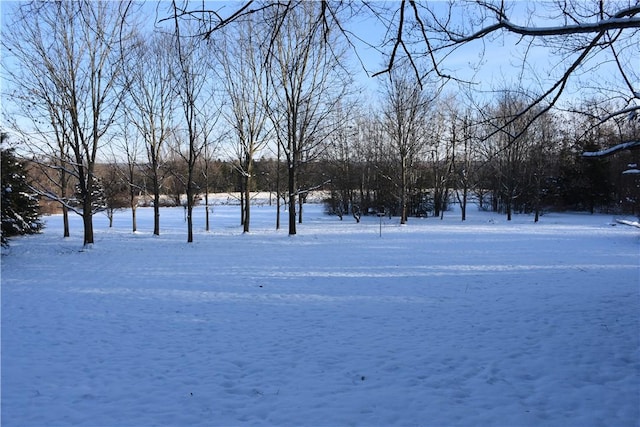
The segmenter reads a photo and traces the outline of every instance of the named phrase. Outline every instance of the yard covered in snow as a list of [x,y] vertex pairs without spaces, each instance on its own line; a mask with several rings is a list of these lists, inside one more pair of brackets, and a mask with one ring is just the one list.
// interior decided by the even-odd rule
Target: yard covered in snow
[[398,218],[384,218],[381,237],[378,218],[363,218],[362,224],[323,215],[321,205],[306,205],[305,221],[293,237],[275,229],[275,207],[252,208],[252,234],[241,234],[238,206],[215,206],[210,233],[204,232],[204,208],[197,208],[195,243],[187,244],[183,208],[166,208],[161,211],[161,236],[152,236],[152,209],[138,209],[138,233],[130,233],[130,212],[118,212],[112,230],[105,215],[95,216],[96,245],[83,251],[81,218],[72,216],[72,238],[62,239],[61,216],[47,217],[45,234],[14,239],[2,257],[2,426],[161,426],[264,425],[285,426],[412,425],[439,426],[640,426],[640,235],[637,228],[617,225],[611,215],[545,214],[537,224],[524,214],[507,223],[504,216],[472,210],[464,224],[457,213],[446,212],[445,218],[410,219],[407,226],[398,226]]

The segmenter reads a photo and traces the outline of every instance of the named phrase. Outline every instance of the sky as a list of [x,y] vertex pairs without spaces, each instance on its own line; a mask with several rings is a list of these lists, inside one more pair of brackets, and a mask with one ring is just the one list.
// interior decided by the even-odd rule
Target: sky
[[[523,38],[517,35],[500,31],[485,37],[436,55],[443,73],[449,74],[463,82],[472,82],[472,84],[449,84],[448,88],[453,92],[470,88],[478,98],[486,91],[491,98],[493,90],[513,89],[519,87],[534,93],[541,93],[557,82],[578,55],[570,50],[578,36],[540,39]],[[572,75],[565,90],[563,99],[571,103],[591,93],[602,95],[601,89],[628,91],[619,74],[609,50],[596,49]],[[511,22],[520,26],[539,27],[555,27],[563,24],[562,18],[552,17],[553,10],[540,1],[507,2],[508,16]],[[448,21],[449,28],[465,27],[464,34],[470,34],[469,23],[478,19],[479,10],[462,2],[456,2]],[[623,37],[619,40],[620,56],[628,70],[638,70],[640,66],[640,39],[637,35],[627,40]],[[363,20],[354,27],[356,33],[365,39],[379,41],[384,37],[386,28],[380,25],[372,25],[371,20]],[[378,71],[384,68],[391,49],[389,45],[385,49],[386,56],[365,48],[360,49],[368,70]],[[442,20],[449,15],[448,2],[427,2],[430,10]],[[418,54],[425,51],[425,43],[420,43],[413,47]],[[430,33],[429,37],[434,46],[438,44],[438,35]],[[489,25],[496,21],[490,13]],[[475,24],[474,31],[483,26]],[[634,84],[640,87],[638,79]]]
[[[491,98],[491,90],[517,87],[521,85],[533,92],[540,92],[554,82],[570,63],[571,55],[565,57],[552,55],[549,49],[530,45],[514,36],[497,35],[462,46],[443,60],[441,70],[454,76],[463,81],[474,82],[468,85],[449,82],[445,89],[452,94],[471,87],[475,98]],[[351,39],[355,45],[359,59],[353,55],[352,68],[355,73],[355,79],[371,99],[379,96],[379,83],[387,76],[371,77],[375,72],[383,70],[388,62],[388,56],[391,51],[391,46],[381,46],[382,53],[358,41],[358,37],[379,48],[385,37],[386,29],[378,20],[362,17],[347,22],[347,28],[357,36]],[[590,62],[580,71],[584,74],[573,77],[566,91],[566,98],[570,101],[585,96],[587,88],[597,82],[609,88],[619,87],[620,82],[613,79],[614,71],[612,66],[599,59]],[[511,2],[513,22],[524,25],[530,24],[530,8],[538,2]],[[157,17],[162,15],[157,8],[168,7],[172,4],[166,1],[161,3],[147,2],[143,6],[148,16],[147,25],[152,25]],[[10,31],[10,23],[6,20],[7,12],[19,2],[3,1],[0,5],[2,17],[2,31]],[[227,14],[243,2],[220,2],[208,2],[208,6]],[[450,22],[453,26],[465,24],[470,18],[466,9],[458,7]],[[445,14],[448,2],[434,2],[429,4],[436,14]],[[556,25],[555,20],[545,22],[537,21],[533,23],[540,26]],[[10,103],[10,99],[3,95],[3,111]],[[424,43],[416,46],[416,52],[424,51]],[[522,56],[527,54],[526,67],[522,67]],[[607,61],[606,52],[599,52]],[[3,62],[7,58],[3,51]],[[2,89],[7,89],[4,83]]]
[[[506,80],[520,79],[516,64],[522,46],[517,46],[517,39],[497,37],[496,40],[471,43],[459,49],[444,62],[443,69],[467,80],[474,79],[474,71],[470,66],[478,63],[482,54],[483,67],[475,77],[476,82],[497,84]],[[390,46],[381,47],[383,54],[368,47],[356,39],[361,38],[371,44],[379,45],[385,37],[386,29],[379,21],[369,18],[360,17],[347,22],[346,27],[356,35],[351,41],[356,45],[358,54],[366,70],[362,70],[362,66],[356,64],[354,68],[361,82],[370,82],[367,76],[384,69],[388,61]],[[157,18],[162,16],[161,8],[172,5],[169,1],[160,2],[150,1],[144,4],[143,9],[149,18],[146,22],[151,24]],[[511,4],[513,20],[519,23],[526,24],[530,2],[514,2]],[[529,59],[537,69],[545,65],[549,59],[547,50],[535,48],[529,54]],[[206,6],[219,11],[223,14],[232,13],[242,2],[213,1]],[[6,16],[13,6],[21,2],[3,1],[0,5],[0,12],[2,16],[2,29],[10,31],[10,23],[6,23]],[[433,2],[429,6],[436,14],[445,15],[447,10],[448,2]],[[450,21],[450,25],[459,25],[465,11],[458,8]],[[358,62],[354,57],[354,62]]]
[[[442,72],[456,77],[464,81],[471,81],[485,89],[503,84],[507,81],[513,84],[521,83],[521,77],[518,71],[518,60],[523,56],[519,53],[521,49],[508,37],[495,37],[471,43],[459,47],[452,53],[443,58],[441,54],[435,54],[439,61]],[[383,70],[387,66],[390,54],[392,50],[391,45],[382,46],[380,52],[361,43],[357,47],[358,53],[363,61],[365,67],[370,74]],[[380,45],[385,38],[388,29],[371,19],[362,18],[354,21],[353,30],[356,35],[370,43]],[[528,53],[528,60],[537,63],[548,60],[548,52],[541,49],[535,48]],[[448,9],[448,2],[434,2],[429,4],[430,9],[440,16],[446,16]],[[417,53],[416,58],[424,58],[425,44],[421,42],[410,46],[413,52]],[[461,14],[452,16],[450,22],[452,26],[462,25],[461,21],[465,17]],[[514,16],[518,17],[526,12],[521,1],[522,5],[514,7]],[[430,66],[429,59],[418,59],[423,65]],[[432,42],[438,43],[437,39],[431,34]],[[392,35],[396,32],[394,23]],[[456,12],[463,12],[459,8]],[[406,22],[410,24],[409,17]]]
[[[482,39],[457,47],[455,51],[446,51],[446,56],[436,55],[441,67],[441,71],[471,85],[449,84],[447,88],[452,92],[470,88],[483,98],[482,92],[522,86],[527,90],[540,93],[565,71],[573,55],[554,55],[551,49],[538,42],[531,44],[517,36],[500,32]],[[379,88],[379,82],[387,76],[370,77],[387,67],[392,46],[388,43],[383,45],[389,35],[395,35],[398,2],[372,2],[372,7],[386,7],[395,12],[378,19],[368,10],[342,23],[348,31],[354,33],[350,40],[354,46],[351,56],[356,81],[371,95],[375,96]],[[542,1],[516,1],[507,3],[509,20],[523,26],[553,27],[560,24],[559,18],[551,18]],[[598,52],[599,56],[606,59],[588,63],[585,68],[576,72],[567,89],[568,99],[583,95],[587,85],[584,81],[608,81],[609,87],[619,83],[611,83],[611,76],[616,73],[613,67],[605,62],[611,59],[606,52]],[[447,16],[449,28],[468,28],[468,24],[479,17],[478,9],[461,2],[454,3],[449,17],[449,1],[426,2],[429,11],[442,20]],[[226,16],[245,2],[216,1],[207,3]],[[426,45],[420,42],[410,47],[418,58],[424,55]],[[407,26],[412,25],[411,10],[407,8],[405,21]],[[430,67],[429,60],[418,59],[424,69]],[[422,18],[429,20],[427,9],[421,9]],[[431,40],[437,44],[437,35],[431,34]],[[352,6],[357,7],[363,3],[353,2]],[[393,22],[389,31],[389,19]]]

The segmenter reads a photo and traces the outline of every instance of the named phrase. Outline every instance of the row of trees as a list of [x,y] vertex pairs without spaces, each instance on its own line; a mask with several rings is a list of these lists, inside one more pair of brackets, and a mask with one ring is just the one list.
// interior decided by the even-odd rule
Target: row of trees
[[[582,153],[601,149],[621,141],[638,138],[638,122],[625,120],[618,127],[602,126],[586,137],[577,134],[591,127],[576,114],[545,114],[513,143],[503,134],[489,135],[495,127],[494,120],[505,120],[527,102],[521,94],[504,92],[503,97],[484,107],[485,117],[470,109],[460,110],[455,99],[443,97],[424,104],[411,145],[393,137],[388,128],[395,122],[387,119],[389,111],[371,111],[365,116],[355,117],[333,133],[317,158],[303,165],[299,186],[303,190],[320,189],[329,195],[327,206],[330,213],[342,216],[351,214],[358,219],[362,215],[385,212],[405,222],[409,216],[442,216],[450,202],[460,204],[463,221],[470,199],[481,208],[505,213],[509,219],[514,212],[533,212],[536,220],[543,209],[561,209],[640,213],[640,186],[632,165],[638,165],[638,151],[629,151],[610,158],[584,158]],[[177,154],[162,161],[160,177],[164,198],[156,201],[146,173],[148,166],[122,163],[98,164],[96,170],[104,196],[104,208],[111,219],[117,209],[148,204],[154,206],[186,204],[185,187],[189,167]],[[288,203],[286,182],[274,179],[286,170],[286,162],[270,158],[252,159],[251,170],[252,180],[248,182],[239,161],[212,159],[203,155],[196,162],[192,180],[198,202],[208,205],[207,194],[224,192],[240,194],[241,207],[251,201],[251,191],[271,192],[273,202]],[[385,108],[394,105],[386,96]],[[76,194],[71,186],[66,192]]]
[[[234,140],[231,150],[238,161],[234,164],[243,177],[243,191],[250,191],[254,158],[268,143],[277,146],[277,156],[286,163],[285,175],[289,205],[295,207],[299,194],[298,183],[299,165],[314,156],[330,132],[326,119],[347,94],[348,77],[339,66],[345,57],[336,49],[335,39],[322,32],[317,20],[318,3],[307,2],[282,19],[270,9],[232,30],[219,32],[205,41],[198,34],[199,29],[193,21],[181,19],[176,2],[166,13],[170,17],[156,30],[146,28],[140,21],[143,3],[62,1],[54,3],[25,3],[17,6],[14,15],[15,26],[2,43],[14,55],[4,69],[15,90],[10,94],[21,116],[13,115],[12,127],[21,131],[24,145],[31,153],[32,161],[42,167],[39,193],[60,202],[65,218],[70,210],[81,214],[84,220],[84,243],[93,244],[92,218],[98,207],[93,199],[99,178],[96,172],[99,154],[112,157],[129,165],[128,176],[133,179],[134,170],[143,164],[154,195],[156,211],[154,233],[159,234],[159,200],[166,172],[182,182],[186,196],[189,242],[193,241],[191,213],[198,192],[208,195],[208,188],[196,188],[196,165],[206,164],[198,173],[208,174],[208,164],[222,140]],[[264,34],[276,19],[282,33],[267,47],[253,40],[253,34]],[[172,173],[166,163],[178,159],[186,166],[186,175]],[[249,197],[245,197],[242,221],[247,232],[250,225]],[[135,211],[135,195],[141,190],[129,179],[131,208]],[[290,209],[289,234],[296,234],[295,209]],[[69,194],[66,188],[77,183],[79,191]]]
[[[413,124],[414,137],[402,139],[405,131],[395,126],[398,121],[388,119],[397,96],[386,97],[385,110],[374,120],[368,119],[360,122],[351,138],[337,137],[327,159],[332,168],[332,190],[331,211],[339,214],[346,213],[386,212],[400,217],[405,222],[407,215],[441,215],[451,201],[459,203],[464,221],[468,202],[472,197],[482,208],[505,213],[510,220],[513,212],[533,212],[536,222],[542,209],[565,209],[640,212],[640,181],[635,173],[639,159],[638,151],[629,151],[612,158],[585,158],[583,154],[640,137],[638,121],[622,121],[617,125],[593,127],[578,114],[546,112],[530,124],[527,116],[520,113],[529,100],[524,94],[506,90],[496,99],[478,109],[462,108],[456,98],[444,97],[414,107],[422,109],[419,120]],[[404,103],[421,98],[408,92]],[[398,109],[397,114],[407,113],[407,109]],[[412,123],[408,118],[403,123]]]
[[[616,150],[602,151],[612,145],[633,149],[638,138],[635,120],[619,120],[623,113],[635,119],[639,91],[633,89],[635,70],[630,60],[637,51],[640,5],[568,2],[553,7],[566,21],[548,28],[515,25],[504,3],[477,2],[465,9],[453,4],[438,10],[409,1],[395,4],[324,2],[247,2],[223,15],[221,9],[175,2],[158,4],[153,28],[147,21],[152,11],[146,3],[73,1],[20,3],[13,8],[11,28],[3,31],[3,71],[12,108],[3,107],[7,126],[20,135],[22,152],[39,168],[36,192],[60,203],[65,219],[65,236],[68,232],[67,214],[72,210],[83,216],[85,245],[93,243],[92,216],[105,206],[99,198],[108,184],[123,182],[116,194],[125,193],[134,218],[139,194],[152,193],[155,209],[154,234],[160,234],[160,194],[179,192],[168,188],[172,182],[186,195],[188,242],[193,241],[191,211],[201,196],[208,206],[208,194],[219,185],[221,165],[232,166],[242,197],[241,221],[246,232],[250,229],[250,191],[256,188],[256,177],[268,178],[269,184],[288,204],[288,234],[296,234],[296,223],[302,221],[302,201],[310,189],[330,188],[336,212],[359,214],[385,209],[400,216],[404,224],[409,216],[430,210],[438,214],[454,193],[465,207],[469,192],[491,194],[490,205],[507,213],[526,209],[538,212],[557,187],[573,195],[576,186],[558,184],[584,147],[600,158]],[[489,96],[473,90],[473,82],[448,72],[444,61],[456,49],[498,32],[518,34],[531,42],[527,51],[543,45],[570,59],[562,74],[538,91],[505,87]],[[608,113],[581,108],[581,115],[552,111],[572,76],[601,52],[609,52],[599,65],[612,60],[620,77],[616,97],[601,95]],[[348,24],[365,15],[388,28],[385,39],[373,47],[390,50],[381,73],[385,76],[378,98],[363,109],[348,55],[362,38]],[[269,171],[256,171],[256,157],[269,156],[274,167]],[[473,14],[477,20],[450,19],[455,13]],[[533,66],[525,55],[521,69]],[[97,169],[110,161],[119,167]],[[591,209],[606,202],[593,199]],[[443,85],[456,82],[453,92]],[[281,220],[278,201],[277,228]]]

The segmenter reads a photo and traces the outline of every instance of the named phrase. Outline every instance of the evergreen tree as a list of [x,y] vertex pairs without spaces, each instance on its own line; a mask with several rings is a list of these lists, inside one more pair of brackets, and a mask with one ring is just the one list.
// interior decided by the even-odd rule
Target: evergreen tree
[[[7,247],[9,238],[13,236],[38,233],[43,227],[39,214],[39,207],[37,198],[31,194],[24,171],[24,164],[19,161],[12,148],[0,147],[1,165],[1,179],[0,183],[1,193],[1,244]],[[4,133],[2,139],[6,138]]]

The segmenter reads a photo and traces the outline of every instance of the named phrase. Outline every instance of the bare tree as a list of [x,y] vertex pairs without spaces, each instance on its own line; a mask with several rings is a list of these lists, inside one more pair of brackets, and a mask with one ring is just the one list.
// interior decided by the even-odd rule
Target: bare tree
[[154,218],[153,235],[160,235],[160,198],[164,175],[163,167],[165,146],[171,131],[171,121],[175,95],[173,91],[173,70],[171,62],[172,42],[169,35],[155,31],[150,37],[146,37],[139,33],[132,48],[132,60],[125,63],[124,71],[127,81],[128,106],[127,111],[128,120],[134,125],[144,141],[146,154],[146,170],[151,183],[151,188],[153,196]]
[[385,130],[385,126],[374,111],[370,111],[368,117],[364,117],[358,122],[359,134],[359,139],[356,147],[357,157],[361,159],[363,163],[360,169],[359,186],[359,198],[363,211],[368,213],[370,209],[379,214],[387,213],[393,215],[396,204],[396,196],[397,192],[393,182],[393,167],[394,151]]
[[[213,82],[208,82],[203,89],[202,95],[202,100],[197,117],[199,137],[200,142],[198,160],[199,166],[198,171],[199,179],[195,177],[197,185],[203,195],[205,203],[205,230],[210,232],[210,215],[209,194],[211,189],[212,181],[215,181],[215,170],[213,166],[216,160],[215,157],[219,150],[221,142],[226,136],[228,132],[219,129],[219,123],[222,116],[221,111],[221,104],[215,96],[221,91]],[[213,61],[207,59],[206,64],[209,69],[213,67]],[[213,76],[215,73],[209,73]]]
[[196,179],[196,168],[198,159],[205,147],[206,139],[203,131],[201,118],[206,100],[202,99],[206,93],[205,87],[209,81],[209,65],[198,38],[193,35],[193,29],[181,23],[177,13],[178,7],[175,0],[171,3],[174,11],[174,36],[175,70],[174,77],[176,81],[175,92],[179,100],[183,116],[179,123],[183,127],[182,131],[176,132],[178,140],[186,139],[186,149],[177,151],[187,165],[187,174],[185,178],[187,233],[188,231],[187,243],[193,243],[193,208],[195,204],[197,192]]
[[466,221],[467,204],[469,197],[469,193],[475,185],[475,169],[477,161],[476,150],[477,137],[471,110],[469,108],[460,111],[456,109],[452,110],[452,115],[451,119],[457,129],[456,135],[453,139],[455,146],[453,150],[453,166],[455,194],[461,209],[461,220]]
[[[104,212],[109,220],[109,227],[112,229],[115,212],[125,208],[130,207],[129,189],[130,189],[126,171],[120,163],[115,161],[101,166],[96,170],[96,174],[100,176],[100,183],[103,189],[104,202]],[[135,209],[133,216],[135,225]]]
[[131,210],[132,228],[132,232],[137,232],[137,211],[139,199],[143,189],[139,178],[140,174],[140,166],[139,159],[141,155],[141,138],[135,126],[129,121],[129,116],[125,113],[122,118],[120,135],[111,147],[113,161],[108,170],[111,174],[110,181],[122,181],[126,188],[125,194],[127,202],[126,205]]
[[331,213],[339,216],[342,221],[344,214],[351,214],[359,223],[362,213],[362,191],[358,191],[362,187],[357,183],[361,177],[359,172],[363,160],[359,158],[362,140],[361,129],[359,125],[363,120],[358,120],[353,109],[338,109],[332,119],[336,121],[335,128],[328,139],[328,146],[322,158],[322,166],[330,181],[331,196],[329,200]]
[[286,161],[288,180],[289,235],[296,235],[296,204],[299,210],[299,222],[302,217],[302,198],[309,189],[302,190],[299,186],[300,167],[306,162],[316,157],[323,148],[333,122],[327,119],[338,106],[347,92],[347,81],[341,71],[342,53],[332,37],[323,32],[321,16],[323,4],[312,2],[303,2],[301,6],[283,16],[277,11],[265,19],[268,24],[279,26],[279,31],[270,48],[269,65],[271,99],[269,111],[281,152]]
[[270,130],[267,111],[267,88],[266,59],[256,39],[260,35],[256,33],[265,27],[254,24],[254,18],[241,22],[235,29],[224,32],[224,39],[221,44],[221,48],[216,51],[222,70],[221,80],[228,103],[225,116],[227,122],[233,130],[237,141],[233,146],[238,172],[241,177],[241,222],[244,232],[250,232],[250,215],[251,199],[250,194],[252,187],[255,157],[268,144]]
[[451,184],[453,176],[454,158],[454,152],[459,130],[457,124],[455,117],[454,100],[450,97],[439,101],[436,108],[431,112],[430,116],[428,136],[428,157],[432,172],[432,183],[434,216],[438,216],[442,219],[447,206]]
[[431,100],[418,82],[409,74],[397,69],[385,85],[384,90],[383,122],[390,140],[393,145],[399,169],[399,175],[396,185],[399,191],[397,196],[400,204],[400,224],[406,224],[408,216],[408,205],[411,188],[411,178],[410,174],[415,162],[422,153],[427,141],[423,126],[426,122]]
[[202,181],[202,185],[199,186],[203,191],[205,203],[205,230],[210,232],[210,215],[211,211],[210,207],[209,196],[211,189],[212,179],[215,175],[214,171],[212,167],[215,162],[215,153],[217,152],[219,145],[219,139],[215,138],[213,134],[213,130],[219,116],[218,116],[209,123],[208,124],[206,119],[202,121],[203,135],[203,146],[200,158],[200,172]]
[[[512,215],[516,206],[523,206],[527,183],[525,166],[535,140],[535,133],[531,125],[531,115],[543,116],[536,111],[532,111],[527,115],[522,115],[521,112],[528,99],[526,95],[515,91],[505,90],[503,94],[496,102],[494,106],[486,111],[490,116],[486,121],[486,133],[491,136],[486,139],[486,159],[491,171],[491,178],[493,194],[493,210],[505,212],[508,220],[512,220]],[[500,130],[496,134],[495,129]]]
[[36,88],[18,83],[16,90],[24,96],[48,103],[50,114],[55,117],[50,123],[66,147],[60,151],[65,157],[53,166],[58,168],[65,167],[66,172],[76,177],[81,206],[77,209],[59,197],[58,200],[82,215],[84,230],[84,246],[94,243],[93,222],[95,185],[98,181],[95,175],[95,168],[99,148],[105,143],[120,106],[122,92],[118,86],[118,76],[121,71],[120,63],[124,58],[127,37],[126,24],[132,3],[93,3],[86,1],[62,1],[54,3],[29,3],[19,6],[14,17],[16,31],[13,45],[16,60],[20,69],[43,74],[48,82],[47,88],[54,91],[55,95],[45,95],[42,91],[43,87]]

